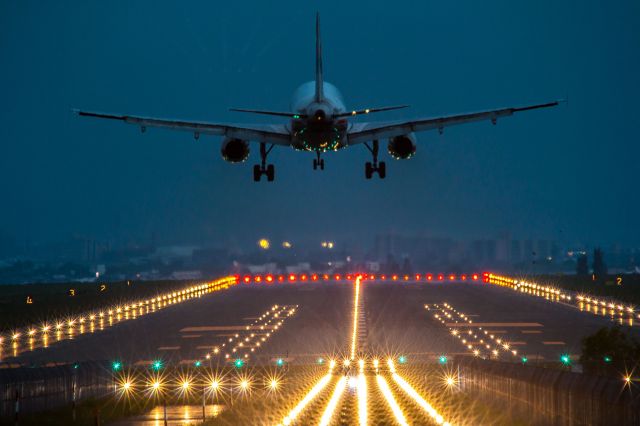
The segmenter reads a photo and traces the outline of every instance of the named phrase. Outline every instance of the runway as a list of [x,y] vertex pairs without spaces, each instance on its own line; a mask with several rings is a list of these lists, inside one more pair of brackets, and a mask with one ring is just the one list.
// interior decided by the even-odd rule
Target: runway
[[38,365],[105,360],[113,365],[114,395],[120,401],[142,400],[147,410],[118,424],[135,426],[163,424],[166,405],[168,424],[187,424],[215,418],[215,424],[309,424],[369,424],[373,422],[404,424],[510,424],[522,422],[481,403],[463,391],[459,376],[447,366],[452,357],[465,355],[516,363],[559,363],[561,359],[576,369],[583,337],[622,318],[591,314],[568,303],[482,282],[448,280],[426,281],[396,280],[378,281],[355,278],[348,280],[242,282],[225,290],[186,299],[153,312],[51,344],[7,359],[7,364]]
[[[264,285],[239,285],[226,291],[206,295],[109,328],[101,332],[89,333],[9,358],[4,361],[36,365],[57,362],[76,362],[90,360],[118,360],[130,366],[161,358],[167,363],[182,363],[203,360],[207,353],[217,362],[223,362],[224,346],[229,339],[252,334],[264,337],[267,331],[256,329],[248,334],[246,328],[275,306],[297,306],[293,315],[287,318],[249,357],[248,363],[269,364],[275,358],[285,358],[292,363],[305,363],[320,356],[340,356],[350,351],[353,288],[351,282],[307,282]],[[564,353],[576,360],[580,350],[581,338],[612,322],[605,317],[587,315],[573,308],[520,294],[504,288],[478,283],[445,282],[437,283],[375,282],[363,281],[362,292],[358,354],[402,354],[416,360],[423,360],[443,354],[470,353],[465,346],[451,336],[451,328],[482,328],[504,341],[530,360],[556,361]],[[433,317],[439,311],[434,307],[445,303],[473,321],[473,325],[457,325],[452,318],[443,323]],[[230,353],[228,360],[235,359],[235,353]],[[219,354],[213,354],[213,348],[219,348]],[[508,361],[512,358],[506,355],[500,358]]]

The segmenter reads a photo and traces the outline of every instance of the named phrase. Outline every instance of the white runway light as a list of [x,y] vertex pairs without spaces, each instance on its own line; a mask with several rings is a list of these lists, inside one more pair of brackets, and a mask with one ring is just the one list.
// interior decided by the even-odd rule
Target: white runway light
[[358,377],[357,395],[358,399],[358,410],[359,426],[367,426],[367,387],[365,374],[361,373]]
[[381,375],[376,376],[378,385],[381,391],[392,411],[395,417],[397,422],[402,426],[408,426],[406,419],[401,409],[397,403],[390,390],[386,381]]
[[322,378],[305,396],[288,414],[283,420],[282,424],[286,426],[294,422],[299,415],[304,409],[318,394],[329,382],[331,379],[332,375],[329,373]]
[[412,397],[417,404],[427,412],[436,423],[445,426],[450,426],[450,422],[445,422],[442,416],[412,387],[400,376],[396,373],[393,373],[392,377],[397,384],[410,396]]
[[333,414],[344,391],[347,383],[347,378],[344,376],[339,379],[332,396],[324,412],[320,422],[318,426],[327,426],[330,424]]

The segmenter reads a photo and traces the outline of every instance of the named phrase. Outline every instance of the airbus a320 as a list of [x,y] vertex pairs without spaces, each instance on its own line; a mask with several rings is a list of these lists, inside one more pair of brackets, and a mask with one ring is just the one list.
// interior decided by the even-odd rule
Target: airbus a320
[[76,110],[77,114],[81,116],[116,120],[139,126],[143,132],[150,127],[166,128],[191,132],[196,140],[202,135],[213,135],[224,136],[220,151],[224,160],[233,163],[243,163],[249,158],[250,142],[259,143],[260,163],[253,166],[253,178],[257,183],[264,174],[269,182],[274,180],[275,170],[273,164],[267,164],[267,158],[274,146],[283,146],[315,153],[313,169],[325,170],[323,154],[362,144],[369,150],[373,160],[365,163],[365,177],[370,180],[375,172],[383,180],[387,174],[385,161],[378,161],[380,140],[387,140],[387,151],[393,159],[409,159],[416,153],[416,132],[438,130],[441,134],[445,127],[477,121],[490,120],[494,125],[498,119],[519,112],[556,106],[560,101],[517,107],[504,108],[430,118],[381,122],[350,122],[348,118],[379,112],[404,108],[408,105],[351,110],[347,110],[340,93],[334,85],[324,81],[319,16],[316,15],[316,33],[315,80],[303,84],[294,92],[289,112],[249,109],[230,109],[234,111],[268,115],[286,118],[289,122],[278,124],[241,125],[195,121],[177,120]]

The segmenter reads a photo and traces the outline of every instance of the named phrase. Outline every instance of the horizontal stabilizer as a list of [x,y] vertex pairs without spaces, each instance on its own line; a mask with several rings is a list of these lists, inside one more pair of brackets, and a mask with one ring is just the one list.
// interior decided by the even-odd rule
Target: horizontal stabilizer
[[291,112],[283,112],[263,110],[242,109],[234,108],[230,108],[230,111],[238,112],[242,112],[258,114],[275,116],[279,116],[293,118],[301,118],[305,116],[297,113]]
[[355,110],[348,112],[337,114],[333,117],[340,117],[353,116],[372,113],[379,112],[394,110],[406,108],[410,105],[401,105],[399,106],[394,106],[375,108],[370,108],[358,110]]

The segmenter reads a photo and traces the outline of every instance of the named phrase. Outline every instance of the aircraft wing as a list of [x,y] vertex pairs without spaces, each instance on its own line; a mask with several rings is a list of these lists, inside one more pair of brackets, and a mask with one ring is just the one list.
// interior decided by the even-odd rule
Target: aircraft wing
[[490,120],[495,124],[496,119],[512,115],[517,112],[525,111],[542,108],[552,107],[558,105],[561,101],[548,102],[548,103],[517,107],[506,108],[469,113],[439,117],[420,119],[408,121],[403,121],[376,123],[354,123],[351,127],[348,134],[348,143],[351,145],[386,138],[390,138],[410,133],[437,129],[441,132],[446,127],[477,121]]
[[248,125],[234,124],[224,124],[204,122],[164,119],[123,115],[118,115],[94,112],[74,110],[80,116],[116,120],[139,126],[144,131],[148,127],[154,127],[172,129],[192,132],[196,138],[203,134],[224,136],[242,139],[247,141],[262,142],[272,144],[289,146],[291,142],[291,137],[289,132],[284,125],[270,125],[252,124]]

